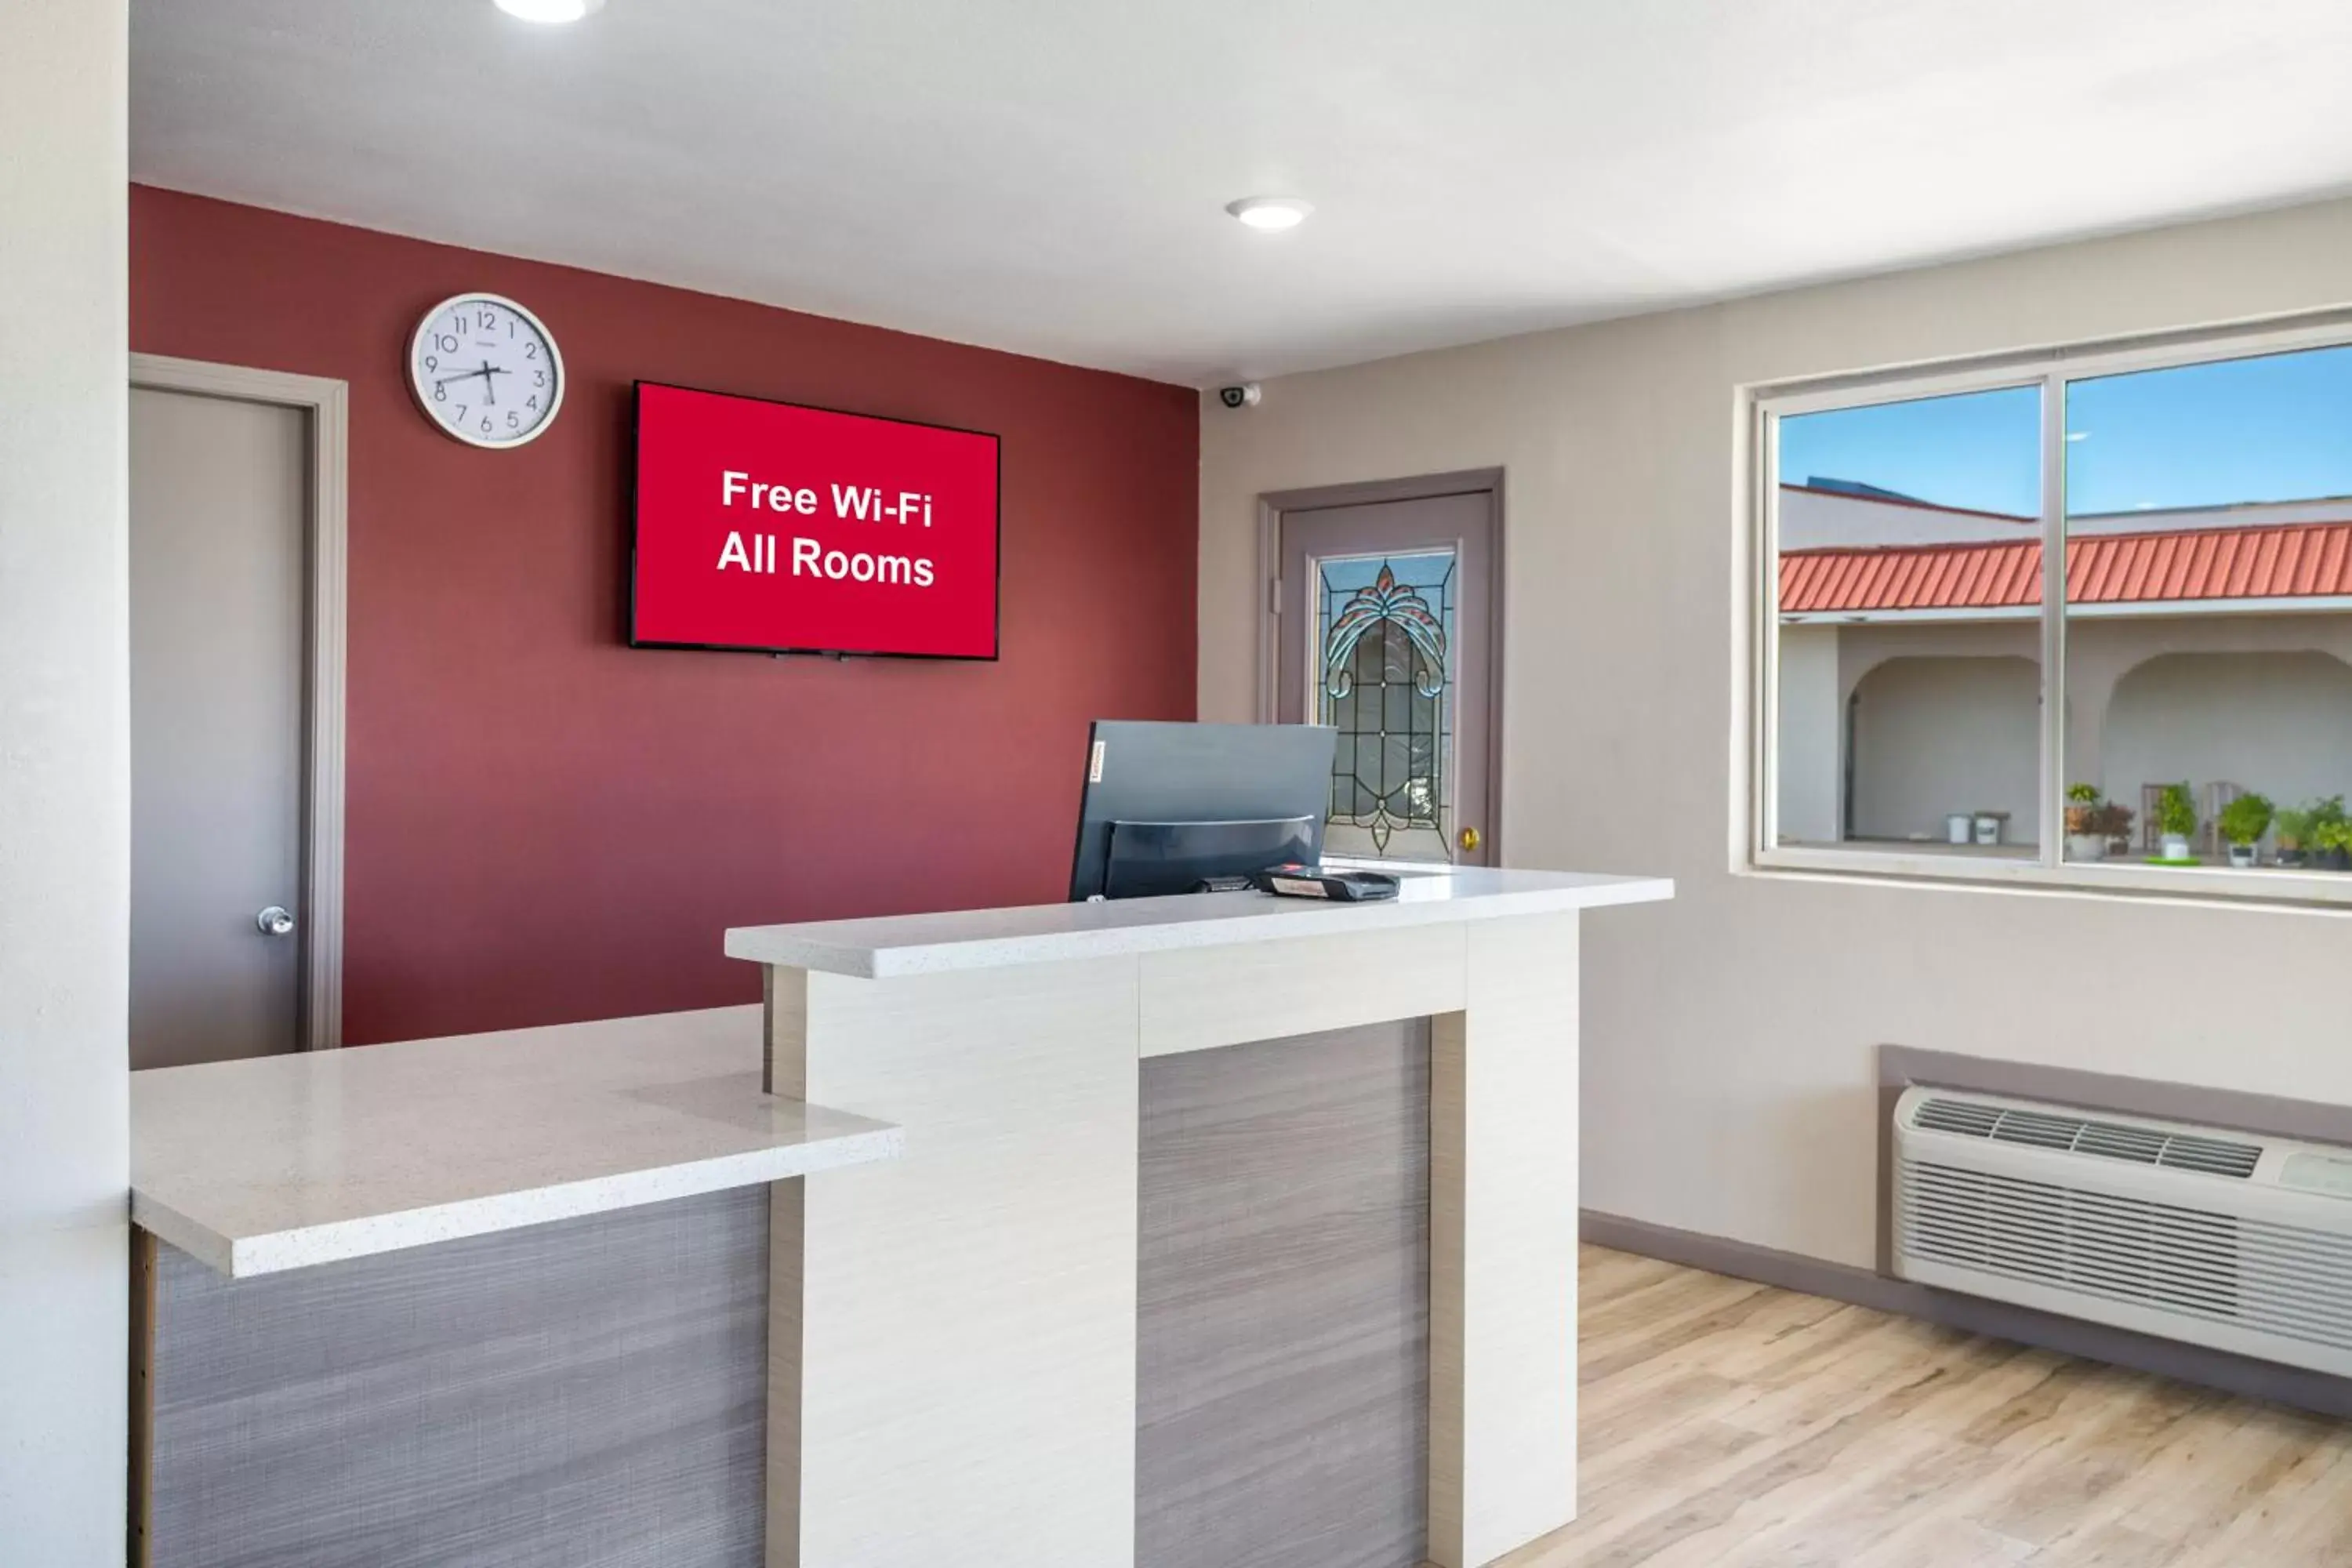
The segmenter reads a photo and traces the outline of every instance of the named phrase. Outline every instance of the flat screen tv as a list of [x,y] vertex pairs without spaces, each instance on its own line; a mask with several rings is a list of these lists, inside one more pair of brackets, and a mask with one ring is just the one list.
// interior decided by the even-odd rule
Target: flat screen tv
[[628,639],[635,647],[992,659],[998,656],[999,440],[994,435],[640,382],[635,386],[635,468]]

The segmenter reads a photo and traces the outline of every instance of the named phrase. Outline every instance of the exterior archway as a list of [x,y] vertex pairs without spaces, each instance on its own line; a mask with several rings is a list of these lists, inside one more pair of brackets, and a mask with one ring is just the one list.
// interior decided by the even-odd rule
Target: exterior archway
[[2222,781],[2262,794],[2284,805],[2352,791],[2352,666],[2324,651],[2185,652],[2161,654],[2133,666],[2116,683],[2103,729],[2100,779],[2109,796],[2136,805],[2142,785],[2185,780],[2198,786]]
[[1856,838],[1895,840],[1943,838],[1946,816],[1958,812],[2000,811],[2010,813],[2010,843],[2037,843],[2040,737],[2040,674],[2034,660],[2012,656],[1899,656],[1878,662],[1855,684],[1852,748],[1852,825]]

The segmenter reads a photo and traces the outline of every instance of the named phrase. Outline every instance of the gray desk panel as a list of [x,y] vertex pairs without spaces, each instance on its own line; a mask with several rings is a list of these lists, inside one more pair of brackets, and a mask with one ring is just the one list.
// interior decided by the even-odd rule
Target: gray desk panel
[[1413,1568],[1423,1557],[1428,1407],[1429,1029],[1416,1020],[1150,1058],[1142,1065],[1137,1568]]
[[235,1282],[169,1247],[157,1247],[149,1537],[154,1568],[755,1568],[762,1560],[768,1192],[758,1186]]

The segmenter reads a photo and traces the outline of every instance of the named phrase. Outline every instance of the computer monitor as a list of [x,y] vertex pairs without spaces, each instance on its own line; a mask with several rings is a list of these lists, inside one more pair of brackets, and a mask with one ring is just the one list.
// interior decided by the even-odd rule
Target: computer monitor
[[1208,877],[1247,874],[1289,861],[1315,861],[1320,855],[1337,731],[1327,726],[1229,724],[1099,721],[1092,726],[1070,890],[1072,901],[1188,892]]

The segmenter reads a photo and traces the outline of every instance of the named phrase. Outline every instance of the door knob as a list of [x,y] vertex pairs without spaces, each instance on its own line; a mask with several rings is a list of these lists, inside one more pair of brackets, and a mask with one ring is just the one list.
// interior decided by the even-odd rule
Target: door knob
[[258,930],[267,935],[281,937],[290,934],[296,928],[295,917],[283,907],[273,905],[260,910],[256,917],[256,923]]
[[1461,848],[1465,852],[1475,852],[1482,841],[1479,830],[1474,826],[1465,826],[1461,829],[1458,837]]

